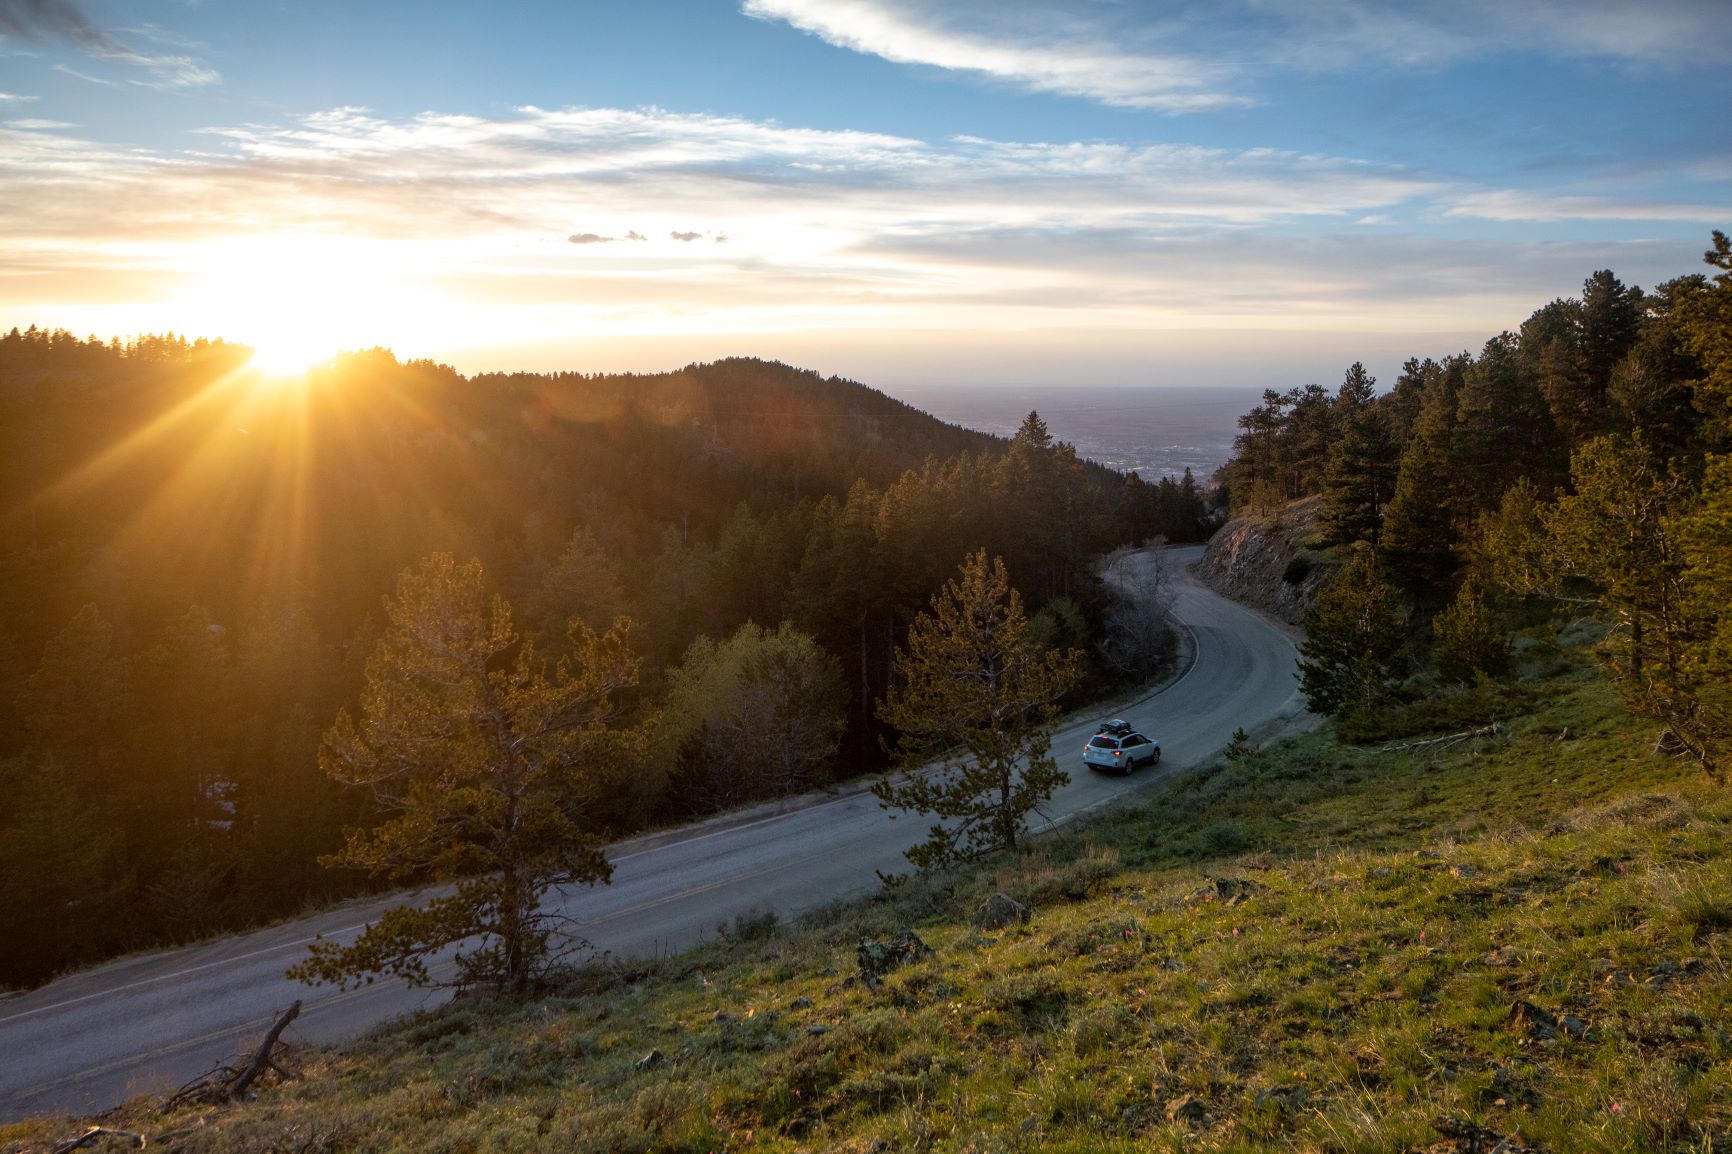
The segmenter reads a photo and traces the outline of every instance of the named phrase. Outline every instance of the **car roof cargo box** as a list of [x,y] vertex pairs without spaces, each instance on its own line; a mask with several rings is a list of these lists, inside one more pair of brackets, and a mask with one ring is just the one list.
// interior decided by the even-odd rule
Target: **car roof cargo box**
[[1103,734],[1108,734],[1121,736],[1133,732],[1133,727],[1127,722],[1121,719],[1112,719],[1102,723],[1099,732]]

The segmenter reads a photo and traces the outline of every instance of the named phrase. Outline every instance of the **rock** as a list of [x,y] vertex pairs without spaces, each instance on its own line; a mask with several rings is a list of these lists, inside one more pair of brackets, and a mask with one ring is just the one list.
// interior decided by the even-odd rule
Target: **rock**
[[1012,925],[1028,923],[1033,915],[1031,909],[1000,891],[987,899],[975,914],[972,925],[978,930],[986,931],[1002,929]]
[[734,1020],[734,1016],[725,1011],[717,1010],[713,1016],[713,1021],[719,1024],[724,1024]]
[[857,948],[857,963],[863,979],[869,988],[875,989],[881,977],[902,965],[930,955],[932,951],[913,931],[904,931],[887,941],[872,939],[862,939]]
[[1482,960],[1486,965],[1503,967],[1519,965],[1528,961],[1534,957],[1534,952],[1520,947],[1504,946],[1496,948],[1482,956]]
[[1456,1143],[1452,1154],[1543,1154],[1544,1148],[1525,1145],[1513,1137],[1507,1137],[1497,1132],[1462,1119],[1449,1116],[1441,1116],[1432,1121],[1432,1128],[1438,1133]]
[[1317,590],[1337,568],[1322,555],[1307,551],[1304,546],[1317,535],[1322,499],[1314,496],[1287,504],[1273,516],[1248,514],[1233,519],[1213,535],[1195,571],[1205,583],[1233,599],[1258,605],[1292,624],[1300,624]]
[[1519,1000],[1512,1004],[1506,1022],[1517,1030],[1539,1039],[1556,1038],[1561,1034],[1560,1024],[1556,1016],[1524,1000]]
[[1566,1035],[1577,1040],[1592,1042],[1598,1039],[1585,1021],[1577,1017],[1566,1015],[1559,1017],[1524,1000],[1518,1000],[1511,1007],[1507,1021],[1517,1029],[1538,1040],[1554,1040]]
[[1292,1084],[1260,1090],[1255,1095],[1254,1104],[1259,1107],[1273,1106],[1287,1113],[1297,1112],[1303,1108],[1308,1096],[1308,1088],[1300,1084]]
[[664,1062],[664,1054],[658,1049],[653,1049],[634,1064],[637,1071],[646,1071],[654,1068]]
[[1227,878],[1210,879],[1207,884],[1192,891],[1184,900],[1187,905],[1203,902],[1221,902],[1229,906],[1235,907],[1247,901],[1262,886],[1247,879]]
[[1194,1126],[1206,1122],[1208,1116],[1206,1108],[1202,1101],[1192,1094],[1186,1094],[1167,1102],[1164,1111],[1166,1118],[1171,1122],[1183,1121]]
[[795,1010],[809,1008],[814,1004],[810,999],[805,997],[801,997],[794,1000],[789,1006],[789,1010]]
[[829,1027],[822,1025],[814,1025],[807,1028],[806,1033],[812,1036],[820,1036],[829,1032]]

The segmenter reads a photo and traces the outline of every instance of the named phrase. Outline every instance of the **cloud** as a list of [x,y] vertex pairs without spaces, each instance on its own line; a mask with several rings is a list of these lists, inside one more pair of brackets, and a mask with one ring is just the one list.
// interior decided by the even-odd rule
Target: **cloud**
[[1343,73],[1372,65],[1437,68],[1469,60],[1529,54],[1674,70],[1709,68],[1732,53],[1732,25],[1721,0],[1523,0],[1458,0],[1445,4],[1375,0],[1173,0],[1156,5],[1104,2],[1058,6],[1027,0],[995,0],[990,5],[953,0],[741,0],[742,13],[761,20],[787,24],[837,47],[901,64],[927,66],[994,79],[1033,91],[1092,100],[1107,105],[1182,114],[1258,104],[1258,86],[1277,73]]
[[11,103],[25,103],[38,101],[39,97],[32,95],[23,95],[0,92],[0,104]]
[[25,40],[57,39],[68,41],[97,56],[108,57],[126,55],[129,50],[96,25],[70,0],[0,0],[0,33]]
[[1296,71],[1334,71],[1364,67],[1368,60],[1411,65],[1442,65],[1462,60],[1527,53],[1559,57],[1610,60],[1672,68],[1698,60],[1723,59],[1732,48],[1732,27],[1719,0],[1645,0],[1639,6],[1620,0],[1458,0],[1445,4],[1391,3],[1386,0],[1259,0],[1239,5],[1232,20],[1219,20],[1237,30],[1224,39],[1246,58]]
[[55,64],[52,68],[56,71],[93,84],[106,87],[117,87],[116,82],[79,71],[65,64]]
[[1057,19],[1048,11],[1034,21],[1001,20],[1003,13],[1015,10],[994,5],[943,6],[885,0],[744,0],[741,11],[758,19],[785,22],[833,45],[900,63],[925,65],[978,74],[1045,92],[1088,99],[1111,105],[1182,113],[1248,105],[1248,97],[1226,90],[1232,70],[1200,59],[1148,50],[1127,50],[1105,39],[1097,29],[1075,23],[1054,29]]
[[1732,201],[1715,204],[1692,204],[1666,200],[1641,200],[1632,198],[1516,190],[1492,190],[1464,194],[1445,210],[1444,216],[1506,222],[1551,223],[1569,221],[1655,221],[1710,222],[1732,216]]
[[[130,81],[137,85],[156,88],[182,88],[203,87],[221,83],[220,75],[191,56],[180,54],[153,55],[138,51],[92,21],[73,0],[0,0],[0,34],[29,42],[54,41],[69,43],[89,57],[108,63],[139,69],[149,74],[149,78]],[[112,83],[59,65],[59,71],[99,84]],[[134,32],[152,39],[163,40],[168,36],[152,26]]]
[[[848,331],[1021,332],[1043,327],[1145,333],[1181,328],[1464,329],[1509,325],[1535,302],[1575,290],[1586,268],[1613,267],[1635,284],[1692,267],[1702,244],[1588,245],[1567,222],[1533,245],[1508,241],[1502,219],[1680,219],[1689,208],[1585,187],[1517,193],[1440,181],[1395,166],[1273,149],[960,137],[934,141],[648,109],[525,109],[494,118],[430,114],[398,119],[340,107],[282,123],[229,125],[207,131],[198,150],[162,151],[108,145],[71,129],[0,126],[0,179],[9,207],[0,218],[0,323],[53,323],[83,332],[216,331],[160,299],[166,283],[201,283],[212,268],[259,268],[245,244],[269,242],[273,260],[326,251],[377,277],[400,277],[419,302],[393,330],[381,309],[376,340],[411,355],[444,355],[466,333],[497,343],[725,333],[747,350],[759,334]],[[546,244],[550,236],[581,245],[631,239],[571,277],[569,255]],[[1690,219],[1705,231],[1724,211]]]
[[73,128],[77,126],[69,122],[56,120],[33,118],[6,120],[5,126],[25,130],[57,130]]

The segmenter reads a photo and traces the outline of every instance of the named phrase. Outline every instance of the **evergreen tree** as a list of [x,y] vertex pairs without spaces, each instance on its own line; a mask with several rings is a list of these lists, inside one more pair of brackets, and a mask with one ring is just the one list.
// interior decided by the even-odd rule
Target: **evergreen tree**
[[1471,573],[1460,588],[1454,601],[1432,621],[1436,641],[1435,658],[1440,675],[1446,683],[1472,684],[1480,674],[1498,676],[1507,670],[1510,655],[1508,641],[1495,627],[1477,579]]
[[1392,573],[1415,595],[1428,595],[1442,586],[1457,565],[1456,549],[1461,539],[1460,498],[1449,458],[1464,356],[1443,361],[1409,362],[1403,376],[1421,380],[1418,406],[1402,456],[1386,519],[1383,541]]
[[1386,700],[1391,682],[1405,672],[1404,650],[1407,612],[1398,590],[1385,579],[1373,550],[1362,547],[1319,593],[1305,620],[1306,641],[1301,648],[1301,688],[1312,711],[1339,716],[1370,716]]
[[[908,859],[920,870],[938,869],[1017,845],[1031,813],[1069,779],[1048,752],[1058,699],[1080,680],[1082,653],[1042,651],[1034,642],[1019,593],[1011,589],[1004,563],[980,550],[965,561],[960,572],[910,626],[907,649],[896,653],[897,681],[880,704],[880,716],[899,731],[898,758],[909,774],[877,782],[872,789],[884,807],[928,814],[937,819],[924,842],[907,852]],[[941,763],[931,774],[917,771],[935,757]]]
[[601,762],[621,760],[632,745],[613,729],[615,694],[637,683],[638,662],[627,647],[628,622],[620,621],[603,637],[576,621],[569,632],[573,650],[552,668],[513,629],[509,604],[487,591],[479,562],[458,565],[449,554],[434,554],[399,579],[396,595],[385,602],[388,625],[368,665],[360,722],[343,709],[320,749],[321,765],[339,782],[371,788],[389,816],[374,828],[356,830],[329,863],[402,880],[454,881],[454,890],[421,906],[391,909],[348,946],[319,940],[289,976],[341,984],[383,973],[422,985],[431,979],[426,959],[449,946],[459,945],[457,983],[522,991],[557,956],[563,937],[554,919],[539,908],[542,897],[552,886],[607,881],[612,871],[597,840],[583,829],[584,780]]
[[1463,373],[1450,454],[1450,467],[1457,477],[1466,503],[1463,513],[1479,513],[1497,508],[1504,492],[1521,478],[1531,481],[1543,492],[1549,492],[1567,477],[1567,451],[1543,396],[1521,360],[1519,340],[1506,332],[1488,341],[1479,356]]
[[1387,515],[1383,539],[1392,571],[1400,577],[1407,590],[1424,595],[1438,588],[1455,567],[1456,530],[1447,465],[1425,438],[1415,437],[1402,456],[1399,471]]
[[1343,543],[1364,541],[1376,546],[1381,538],[1385,509],[1393,489],[1400,448],[1393,436],[1386,415],[1376,402],[1373,379],[1357,361],[1348,371],[1332,410],[1338,438],[1331,451],[1325,486],[1324,524],[1331,540]]

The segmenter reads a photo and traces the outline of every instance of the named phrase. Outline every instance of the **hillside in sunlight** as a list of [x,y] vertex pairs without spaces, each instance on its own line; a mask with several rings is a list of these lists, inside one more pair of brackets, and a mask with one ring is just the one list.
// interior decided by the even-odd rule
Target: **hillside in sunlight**
[[[33,329],[0,337],[0,844],[0,921],[17,930],[0,983],[32,982],[79,961],[246,924],[354,890],[360,879],[318,865],[370,811],[359,790],[343,792],[318,769],[317,747],[341,707],[353,707],[397,576],[436,551],[478,561],[536,655],[559,657],[572,619],[601,630],[627,616],[643,676],[625,708],[653,716],[695,641],[786,624],[818,649],[839,738],[813,750],[792,780],[771,782],[676,740],[654,769],[595,781],[584,825],[611,836],[880,768],[882,728],[873,711],[909,622],[973,549],[1001,555],[1053,643],[1091,644],[1114,597],[1091,572],[1094,555],[1158,531],[1194,539],[1205,523],[1197,493],[1127,482],[1051,439],[1037,418],[1012,441],[948,425],[863,385],[770,362],[736,359],[654,375],[478,375],[374,351],[350,354],[303,377],[267,377],[239,346],[167,336],[106,344]],[[1089,690],[1147,671],[1095,667]]]
[[[1727,1035],[1732,904],[1727,868],[1732,801],[1684,760],[1654,752],[1655,726],[1629,723],[1586,653],[1565,645],[1518,671],[1532,707],[1500,732],[1447,745],[1357,749],[1320,730],[1206,767],[1087,825],[934,883],[918,882],[784,927],[771,919],[741,922],[699,951],[627,966],[597,966],[525,998],[470,998],[393,1024],[342,1048],[292,1054],[294,1080],[269,1083],[252,1102],[171,1108],[145,1096],[104,1119],[185,1151],[464,1149],[610,1151],[1142,1151],[1466,1154],[1725,1150],[1732,1137],[1732,1038]],[[0,1130],[0,1152],[33,1150],[81,1130],[71,1118],[37,1118]],[[1028,919],[980,920],[987,897],[1002,891],[1028,906]],[[886,949],[911,932],[927,951]]]

